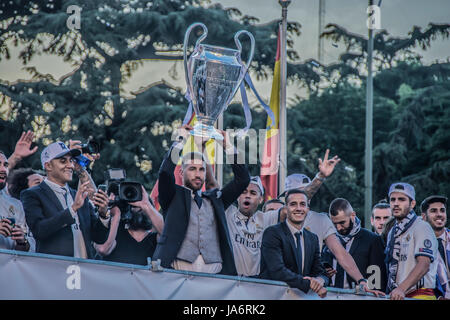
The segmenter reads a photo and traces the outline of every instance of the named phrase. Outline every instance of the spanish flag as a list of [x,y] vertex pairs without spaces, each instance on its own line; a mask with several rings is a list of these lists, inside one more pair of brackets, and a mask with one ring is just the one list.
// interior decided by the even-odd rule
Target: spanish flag
[[271,93],[270,102],[270,108],[275,116],[274,124],[268,116],[267,121],[266,130],[267,128],[264,150],[262,157],[260,176],[265,190],[265,201],[275,198],[277,198],[278,192],[278,179],[279,157],[279,131],[280,97],[280,32],[278,34],[277,49]]
[[[183,148],[182,155],[179,160],[177,165],[174,170],[175,183],[179,185],[183,185],[181,171],[181,164],[182,156],[190,152],[194,152],[199,151],[194,141],[194,136],[189,136]],[[208,159],[209,163],[214,169],[215,155],[215,141],[211,138],[206,144],[206,155]],[[154,203],[157,210],[161,209],[158,200],[158,182],[157,180],[151,192],[150,197]],[[195,125],[197,120],[194,113],[188,123],[191,127]],[[202,190],[206,190],[204,185]]]

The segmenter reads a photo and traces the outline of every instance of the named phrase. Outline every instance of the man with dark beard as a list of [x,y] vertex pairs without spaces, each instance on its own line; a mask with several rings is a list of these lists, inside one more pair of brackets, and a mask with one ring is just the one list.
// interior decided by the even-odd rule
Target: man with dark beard
[[413,209],[416,204],[414,187],[407,183],[398,182],[391,185],[389,191],[389,199],[392,212],[396,220],[395,224],[388,235],[386,251],[386,260],[388,271],[387,293],[389,293],[392,300],[403,300],[405,297],[428,300],[436,300],[434,289],[436,284],[438,244],[434,233],[430,225],[417,216]]
[[151,202],[145,189],[142,186],[142,200],[137,202],[130,203],[131,218],[129,221],[121,219],[121,213],[118,207],[111,208],[111,214],[112,216],[109,236],[107,241],[101,245],[93,244],[99,255],[103,256],[103,260],[133,264],[143,265],[147,265],[147,258],[153,256],[157,243],[157,239],[162,232],[164,226],[164,222],[161,214],[156,210]]
[[[236,270],[231,243],[224,211],[232,204],[247,187],[251,179],[246,165],[237,163],[237,153],[233,152],[235,156],[232,166],[234,179],[220,190],[216,188],[203,192],[201,190],[206,178],[206,160],[201,152],[191,152],[183,156],[181,166],[183,186],[177,185],[175,181],[174,170],[185,142],[192,127],[185,125],[180,129],[178,138],[167,153],[159,170],[158,199],[162,209],[165,222],[163,233],[159,241],[152,260],[160,259],[162,267],[191,271],[209,273],[219,273],[231,275],[236,275]],[[224,147],[227,154],[232,153],[227,150],[234,147],[226,145],[227,140],[225,135]]]
[[[384,262],[384,249],[381,237],[372,232],[361,227],[361,223],[351,205],[346,199],[338,198],[331,202],[329,209],[329,213],[331,220],[336,228],[338,237],[341,243],[346,250],[351,255],[364,278],[369,278],[375,281],[368,281],[369,288],[385,291],[386,285],[386,270]],[[326,268],[328,274],[331,278],[334,287],[349,289],[357,282],[350,276],[345,271],[339,264],[331,251],[325,245],[322,255],[322,261],[332,267]],[[373,273],[374,277],[368,277]]]

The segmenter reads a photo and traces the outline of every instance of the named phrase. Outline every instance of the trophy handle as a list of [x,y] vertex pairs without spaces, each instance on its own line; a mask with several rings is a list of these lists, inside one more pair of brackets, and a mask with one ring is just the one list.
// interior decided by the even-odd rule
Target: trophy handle
[[[248,60],[246,64],[244,64],[245,67],[245,72],[250,67],[250,63],[251,63],[253,58],[255,45],[255,40],[253,35],[249,32],[245,30],[240,30],[235,34],[234,39],[239,52],[242,52],[242,46],[240,40],[239,42],[239,37],[241,34],[245,34],[250,38],[251,44],[251,48]],[[243,73],[245,74],[246,72]]]
[[188,43],[190,34],[193,29],[198,26],[201,26],[203,30],[202,34],[196,42],[194,50],[195,53],[195,50],[202,41],[206,38],[208,31],[207,27],[202,23],[198,22],[190,25],[187,30],[185,34],[184,40],[183,51],[184,65],[186,82],[188,87],[188,90],[191,90],[191,84],[188,67],[187,50]]

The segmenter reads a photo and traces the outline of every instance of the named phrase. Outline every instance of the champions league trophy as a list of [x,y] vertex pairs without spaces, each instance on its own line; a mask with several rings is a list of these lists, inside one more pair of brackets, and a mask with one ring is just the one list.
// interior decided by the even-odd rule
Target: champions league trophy
[[[218,117],[230,103],[238,89],[247,72],[253,57],[255,42],[253,35],[247,31],[243,30],[237,32],[234,37],[235,42],[238,50],[202,44],[201,43],[206,37],[208,32],[206,26],[201,23],[195,23],[188,27],[185,35],[183,52],[184,56],[184,66],[188,92],[198,121],[191,133],[192,135],[219,140],[223,140],[222,136],[213,126]],[[193,54],[187,60],[187,48],[190,33],[197,26],[203,27],[203,33],[196,43]],[[241,60],[241,54],[242,46],[239,40],[240,34],[245,34],[251,39],[251,48],[248,60],[245,65]]]

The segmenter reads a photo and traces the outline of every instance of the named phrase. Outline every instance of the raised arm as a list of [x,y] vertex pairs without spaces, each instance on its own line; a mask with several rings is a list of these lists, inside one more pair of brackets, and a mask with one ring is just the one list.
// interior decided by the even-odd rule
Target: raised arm
[[37,145],[31,150],[31,145],[34,138],[34,133],[30,130],[26,132],[22,132],[21,136],[17,142],[13,154],[9,157],[8,161],[9,165],[9,170],[11,170],[23,159],[35,153],[38,149]]
[[335,167],[341,160],[337,155],[330,159],[328,159],[329,155],[329,149],[327,149],[323,160],[319,158],[319,166],[318,164],[319,171],[311,182],[305,187],[305,191],[308,195],[308,199],[311,199],[319,189],[322,184],[328,176],[329,177],[333,172]]

